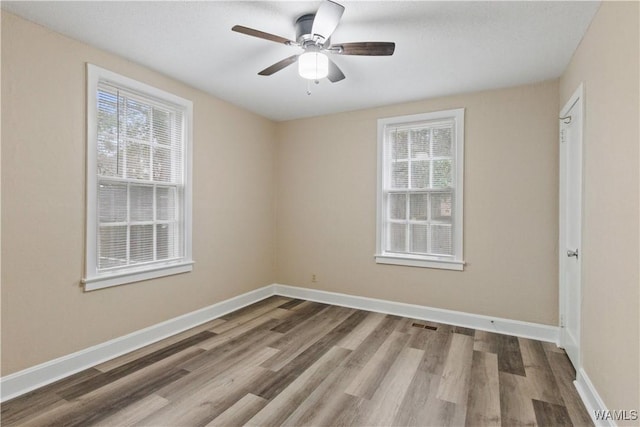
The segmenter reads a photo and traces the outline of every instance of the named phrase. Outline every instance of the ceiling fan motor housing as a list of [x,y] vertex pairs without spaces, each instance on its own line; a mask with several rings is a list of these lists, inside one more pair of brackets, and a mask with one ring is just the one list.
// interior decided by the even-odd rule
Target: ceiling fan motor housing
[[307,14],[302,16],[297,19],[295,24],[296,34],[296,41],[304,48],[313,45],[320,46],[329,44],[329,40],[322,40],[320,37],[319,44],[317,39],[314,39],[312,32],[312,28],[315,16],[315,14]]

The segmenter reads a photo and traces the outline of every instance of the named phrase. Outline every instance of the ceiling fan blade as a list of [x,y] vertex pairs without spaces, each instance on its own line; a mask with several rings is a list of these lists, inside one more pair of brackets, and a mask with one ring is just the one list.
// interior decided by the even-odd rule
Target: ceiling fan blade
[[254,29],[238,25],[232,26],[232,31],[263,39],[271,41],[288,45],[294,44],[294,42],[286,38]]
[[391,42],[356,42],[352,43],[345,43],[337,45],[333,45],[329,48],[332,52],[343,55],[352,55],[375,56],[388,56],[393,55],[395,48],[395,43]]
[[296,62],[299,55],[293,55],[280,61],[266,68],[258,73],[260,75],[269,76]]
[[327,77],[330,82],[334,83],[342,80],[346,77],[345,76],[338,66],[330,59],[329,60],[329,73]]
[[328,40],[337,27],[345,8],[341,5],[330,0],[325,0],[320,6],[315,16],[312,26],[312,35],[317,35],[321,36],[326,40]]

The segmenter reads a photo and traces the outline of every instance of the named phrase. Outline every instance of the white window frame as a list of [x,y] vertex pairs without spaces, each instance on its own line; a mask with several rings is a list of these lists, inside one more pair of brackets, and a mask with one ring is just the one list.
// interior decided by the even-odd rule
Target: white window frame
[[[188,100],[100,67],[87,63],[87,183],[86,196],[87,204],[85,266],[85,276],[82,281],[85,291],[93,290],[192,271],[193,266],[192,253],[192,129],[193,103]],[[184,176],[182,220],[183,232],[184,255],[181,259],[141,266],[128,266],[121,269],[106,271],[98,271],[98,217],[97,196],[98,188],[97,145],[98,83],[107,82],[153,99],[158,99],[184,108],[184,133],[183,172]]]
[[[464,172],[464,108],[418,114],[378,119],[377,196],[377,219],[376,250],[375,263],[454,270],[462,271],[464,267],[463,252],[463,194]],[[451,119],[454,123],[453,155],[455,168],[453,172],[454,204],[455,202],[452,224],[454,228],[453,236],[454,254],[448,257],[391,252],[385,250],[386,223],[385,184],[385,137],[388,129],[401,126],[405,127],[431,121],[441,121]]]

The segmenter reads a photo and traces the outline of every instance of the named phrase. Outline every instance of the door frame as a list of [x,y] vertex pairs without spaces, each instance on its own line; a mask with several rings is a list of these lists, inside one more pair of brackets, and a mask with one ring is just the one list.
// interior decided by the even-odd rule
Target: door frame
[[581,319],[582,301],[582,252],[578,259],[578,288],[576,294],[578,301],[569,301],[568,285],[566,281],[566,266],[568,261],[566,237],[567,229],[566,217],[567,189],[567,146],[564,142],[563,129],[563,119],[576,104],[580,102],[580,125],[573,134],[572,143],[579,144],[578,152],[580,157],[577,163],[579,169],[580,193],[577,198],[579,207],[577,217],[579,225],[578,248],[582,251],[583,224],[582,220],[584,207],[583,203],[584,185],[584,169],[583,158],[585,118],[584,109],[584,85],[581,83],[560,111],[559,138],[559,248],[558,256],[559,270],[559,320],[560,324],[559,345],[564,348],[568,341],[565,328],[569,304],[573,303],[578,305],[576,312],[577,316],[576,322],[578,329],[576,337],[577,353],[570,358],[577,373],[581,370],[581,334],[582,324]]

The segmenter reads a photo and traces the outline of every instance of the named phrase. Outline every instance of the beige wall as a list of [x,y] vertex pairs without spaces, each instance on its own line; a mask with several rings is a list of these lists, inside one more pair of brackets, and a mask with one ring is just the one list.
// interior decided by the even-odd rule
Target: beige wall
[[[5,12],[2,16],[2,354],[2,376],[35,365],[272,283],[274,279],[274,123],[252,114],[123,59],[62,36]],[[193,240],[194,272],[186,274],[86,293],[82,289],[85,205],[85,62],[93,63],[192,100],[194,104]]]
[[639,21],[639,4],[635,2],[604,2],[595,17],[560,82],[559,106],[563,105],[582,81],[585,93],[583,244],[581,249],[583,256],[582,356],[584,369],[609,409],[640,409],[640,339],[639,212],[639,154],[640,80],[639,59],[640,46]]
[[[462,95],[361,111],[279,123],[277,131],[277,279],[280,283],[512,319],[555,325],[558,319],[557,252],[558,198],[558,83],[552,81],[534,85]],[[386,117],[448,109],[465,107],[464,258],[467,263],[464,272],[376,264],[374,260],[376,225],[376,119]],[[311,283],[311,274],[317,274],[317,283]]]

